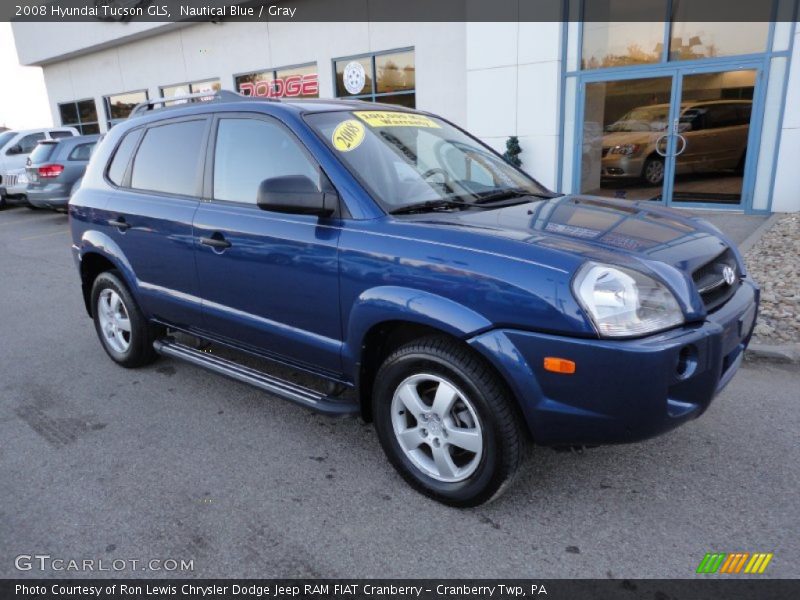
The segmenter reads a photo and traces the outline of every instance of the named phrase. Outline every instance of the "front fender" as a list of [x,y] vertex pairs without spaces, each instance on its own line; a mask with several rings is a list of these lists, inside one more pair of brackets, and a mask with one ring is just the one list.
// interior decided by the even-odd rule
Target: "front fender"
[[352,307],[349,316],[344,319],[346,326],[345,342],[342,352],[343,365],[346,373],[357,373],[362,345],[367,333],[375,326],[381,323],[393,321],[404,321],[436,328],[455,337],[464,339],[493,326],[487,319],[478,313],[454,301],[428,292],[397,286],[381,286],[366,290],[359,295]]

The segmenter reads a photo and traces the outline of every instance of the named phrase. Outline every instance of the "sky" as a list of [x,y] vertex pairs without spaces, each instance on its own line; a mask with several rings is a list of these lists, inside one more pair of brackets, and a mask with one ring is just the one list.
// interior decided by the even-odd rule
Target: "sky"
[[0,126],[17,129],[48,127],[53,125],[42,70],[38,67],[21,67],[18,61],[10,22],[0,22]]

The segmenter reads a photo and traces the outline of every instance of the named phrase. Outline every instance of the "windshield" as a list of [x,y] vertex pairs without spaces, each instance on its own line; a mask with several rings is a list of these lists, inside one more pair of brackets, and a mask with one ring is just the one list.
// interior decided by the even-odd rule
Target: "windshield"
[[548,191],[532,179],[507,163],[476,140],[440,119],[414,113],[376,110],[311,114],[305,118],[354,175],[361,180],[375,199],[389,212],[423,202],[440,202],[449,200],[466,203],[503,199],[505,191],[510,196],[539,195],[552,196]]
[[606,132],[658,132],[666,130],[669,116],[669,107],[665,106],[640,107],[633,109],[620,119],[612,124],[606,127]]
[[6,131],[8,132],[0,133],[0,148],[2,148],[9,140],[15,136],[15,132],[13,131]]

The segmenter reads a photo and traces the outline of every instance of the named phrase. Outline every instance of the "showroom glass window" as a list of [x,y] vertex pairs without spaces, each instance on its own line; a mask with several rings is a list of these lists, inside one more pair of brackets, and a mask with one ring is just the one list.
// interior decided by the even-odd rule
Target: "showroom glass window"
[[260,183],[267,178],[302,175],[308,178],[319,187],[319,170],[291,133],[279,123],[270,120],[225,118],[219,121],[217,130],[213,177],[213,195],[214,199],[255,204]]
[[210,96],[221,89],[221,83],[219,79],[204,80],[160,87],[162,97],[166,98],[170,97],[183,96],[190,94],[208,92]]
[[237,92],[247,96],[278,98],[319,98],[318,72],[316,62],[300,65],[275,69],[270,69],[242,74],[234,76],[234,84]]
[[126,119],[135,106],[140,103],[148,100],[148,94],[146,90],[141,90],[103,97],[106,113],[107,125],[109,129],[114,125]]
[[131,177],[131,187],[143,190],[183,195],[195,195],[198,191],[197,187],[201,153],[207,122],[203,119],[177,122],[148,128],[134,158]]
[[62,126],[69,126],[74,127],[83,135],[100,133],[97,110],[93,99],[85,99],[72,102],[62,103],[58,105],[61,122]]
[[[634,3],[629,0],[594,0],[590,2],[584,0],[582,5],[583,17],[583,32],[581,48],[581,68],[585,70],[636,65],[656,64],[665,61],[691,60],[758,53],[765,51],[769,32],[768,16],[761,22],[703,22],[697,4],[664,0],[644,0]],[[769,14],[770,2],[763,2],[764,10]],[[654,15],[664,15],[662,20],[650,21]],[[665,38],[670,41],[665,49]]]
[[335,59],[334,64],[336,97],[356,99],[402,105],[411,108],[416,107],[415,86],[415,55],[413,49],[403,49]]

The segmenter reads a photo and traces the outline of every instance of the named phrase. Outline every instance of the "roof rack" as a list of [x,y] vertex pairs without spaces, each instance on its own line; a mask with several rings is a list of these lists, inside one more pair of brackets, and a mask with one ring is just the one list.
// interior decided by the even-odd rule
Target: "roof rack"
[[[200,92],[178,96],[162,97],[147,100],[136,105],[131,111],[128,118],[132,118],[148,111],[159,110],[166,108],[172,108],[166,103],[176,103],[179,105],[195,100],[204,99],[210,99],[207,101],[237,101],[246,100],[250,98],[228,90],[218,90],[214,92]],[[156,108],[157,105],[162,105],[160,109]]]

